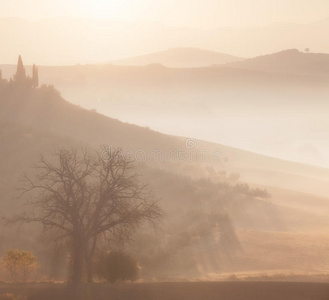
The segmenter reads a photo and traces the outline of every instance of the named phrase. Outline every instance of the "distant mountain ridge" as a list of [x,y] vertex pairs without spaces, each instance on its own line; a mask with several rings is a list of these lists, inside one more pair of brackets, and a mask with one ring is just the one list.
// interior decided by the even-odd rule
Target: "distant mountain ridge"
[[325,53],[320,53],[302,52],[296,49],[291,49],[271,54],[265,55],[260,56],[242,61],[230,63],[227,65],[228,67],[245,69],[257,71],[276,72],[296,74],[305,75],[320,75],[329,76],[329,54]]
[[[38,61],[40,65],[61,65],[103,63],[110,60],[132,57],[144,53],[152,53],[165,49],[176,47],[192,47],[210,49],[223,53],[227,53],[240,57],[250,57],[292,48],[304,49],[308,47],[317,52],[329,52],[329,41],[324,37],[329,29],[329,20],[308,24],[289,24],[283,23],[257,27],[224,27],[215,29],[201,30],[190,28],[172,27],[157,23],[137,23],[115,22],[105,20],[64,18],[58,19],[54,18],[35,22],[12,18],[0,18],[0,37],[3,50],[0,54],[0,63],[6,64],[12,62],[20,52],[29,64]],[[28,36],[33,36],[33,44]]]
[[189,47],[184,47],[180,48],[172,48],[167,50],[139,56],[129,58],[125,59],[112,61],[113,64],[120,65],[124,65],[139,66],[151,64],[161,64],[168,67],[176,67],[185,68],[202,67],[219,64],[224,64],[236,61],[240,61],[244,59],[243,58],[204,49],[195,48]]

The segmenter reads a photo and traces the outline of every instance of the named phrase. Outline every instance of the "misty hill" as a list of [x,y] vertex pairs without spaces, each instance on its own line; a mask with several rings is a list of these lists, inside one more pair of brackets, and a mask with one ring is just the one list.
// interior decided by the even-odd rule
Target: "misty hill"
[[[319,118],[309,114],[310,109],[321,117],[329,108],[328,96],[329,92],[328,78],[318,74],[299,74],[288,72],[261,71],[235,67],[229,65],[197,68],[169,68],[161,65],[135,66],[117,66],[108,64],[106,65],[83,65],[56,67],[39,66],[39,75],[40,83],[51,83],[61,91],[63,97],[76,104],[88,109],[94,109],[103,114],[123,121],[149,127],[169,134],[195,137],[237,147],[287,160],[299,161],[305,163],[326,166],[328,149],[314,146],[323,144],[323,140],[313,129],[322,131],[324,126],[329,129],[328,117],[324,116]],[[15,65],[1,65],[3,77],[8,79],[15,71]],[[291,143],[282,145],[282,132]],[[311,128],[303,131],[303,136],[295,131],[306,126]],[[27,72],[32,73],[32,67],[27,67]],[[261,126],[256,125],[260,122]]]
[[257,57],[238,62],[234,62],[227,65],[230,67],[253,70],[269,72],[292,73],[296,74],[313,75],[329,77],[329,54],[321,53],[307,53],[299,51],[296,49],[291,49],[272,54]]
[[[131,151],[141,151],[159,150],[164,153],[162,159],[166,158],[167,153],[176,149],[186,150],[185,139],[164,134],[134,125],[121,122],[93,111],[89,111],[65,101],[52,86],[45,86],[35,90],[24,90],[24,97],[21,91],[4,90],[2,97],[7,100],[0,102],[0,122],[20,124],[28,128],[34,128],[46,135],[49,134],[77,141],[97,147],[102,144],[108,144],[114,146],[118,146]],[[295,190],[325,195],[329,190],[326,185],[329,177],[329,169],[315,167],[281,160],[218,144],[199,141],[196,150],[207,151],[211,154],[218,150],[222,155],[220,160],[212,161],[211,165],[217,169],[225,168],[229,172],[239,172],[245,181],[263,185],[278,186]],[[199,165],[190,175],[201,177],[205,175]],[[222,163],[225,156],[229,162]],[[302,179],[303,184],[299,185]],[[287,180],[282,181],[283,177]]]
[[219,64],[223,64],[243,60],[242,58],[203,49],[191,48],[173,48],[168,50],[134,57],[125,59],[112,61],[113,64],[120,65],[126,65],[137,66],[153,64],[161,64],[168,67],[179,68],[186,68],[201,67]]
[[3,122],[8,122],[20,124],[40,130],[45,130],[49,133],[75,139],[88,144],[96,145],[107,144],[124,148],[139,149],[166,149],[166,145],[171,144],[178,146],[183,143],[172,137],[142,128],[135,125],[125,124],[117,120],[109,118],[95,112],[88,111],[77,106],[69,103],[59,96],[59,93],[51,86],[45,86],[37,90],[5,90],[1,96],[6,100],[2,100],[0,104],[0,120]]

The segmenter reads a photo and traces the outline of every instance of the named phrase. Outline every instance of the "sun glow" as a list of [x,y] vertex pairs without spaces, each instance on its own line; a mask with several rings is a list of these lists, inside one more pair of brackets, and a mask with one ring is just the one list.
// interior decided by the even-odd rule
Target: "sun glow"
[[214,28],[222,26],[230,26],[263,25],[278,22],[285,22],[308,23],[321,20],[328,17],[329,2],[325,0],[252,0],[248,1],[242,0],[132,0],[50,0],[18,0],[14,1],[0,0],[0,17],[15,17],[32,20],[37,20],[55,17],[65,17],[106,19],[119,21],[138,22],[156,21],[171,26],[177,26],[201,28]]
[[124,1],[120,0],[97,0],[92,2],[84,1],[84,3],[80,9],[79,15],[82,15],[86,17],[95,18],[102,18],[118,20],[130,20],[138,15],[141,9],[139,1],[127,0]]

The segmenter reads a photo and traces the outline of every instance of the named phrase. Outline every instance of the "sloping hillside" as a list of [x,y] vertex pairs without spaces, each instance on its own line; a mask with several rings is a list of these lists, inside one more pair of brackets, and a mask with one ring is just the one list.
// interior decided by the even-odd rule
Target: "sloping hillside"
[[178,147],[184,144],[176,138],[142,128],[135,125],[125,124],[117,120],[109,118],[103,115],[83,109],[66,101],[59,96],[59,94],[53,87],[45,86],[38,90],[30,89],[7,88],[3,92],[0,104],[0,118],[2,122],[10,122],[20,124],[65,137],[71,137],[82,142],[94,145],[109,144],[125,148],[140,149],[166,149],[168,145],[175,145]]
[[[92,111],[86,110],[78,106],[71,104],[60,97],[58,92],[54,88],[45,86],[37,90],[15,90],[5,89],[2,94],[3,99],[0,103],[0,115],[1,121],[19,124],[64,137],[71,138],[96,146],[103,144],[108,144],[136,151],[141,150],[145,151],[156,150],[163,151],[162,160],[166,159],[166,154],[175,149],[186,150],[186,140],[152,131],[135,125],[124,123]],[[312,185],[314,181],[325,184],[329,177],[329,169],[314,167],[281,160],[222,145],[199,141],[193,151],[207,151],[210,157],[217,149],[221,154],[220,159],[210,161],[220,168],[224,167],[235,172],[239,172],[250,181],[249,176],[257,183],[257,173],[261,174],[259,183],[263,185],[276,185],[288,188],[299,190],[298,183],[301,179],[306,181],[300,187],[301,191],[309,186],[309,193],[312,189]],[[286,182],[274,184],[273,180],[281,177],[286,179]],[[322,189],[313,189],[314,193],[322,193]],[[177,156],[173,156],[174,160],[179,160]],[[228,161],[223,162],[224,157]]]
[[278,187],[301,192],[326,197],[329,195],[329,169],[283,160],[254,153],[235,148],[202,141],[198,141],[198,144],[201,149],[207,149],[211,154],[218,150],[221,154],[221,157],[226,160],[224,167],[231,172],[240,172],[242,180],[253,183],[262,185]]

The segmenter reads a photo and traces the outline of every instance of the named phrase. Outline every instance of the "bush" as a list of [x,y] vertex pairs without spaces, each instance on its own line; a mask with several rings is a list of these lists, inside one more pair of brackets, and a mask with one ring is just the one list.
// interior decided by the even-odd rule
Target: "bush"
[[135,281],[138,277],[138,265],[136,260],[130,256],[120,251],[115,251],[101,255],[96,264],[96,272],[99,277],[106,280],[111,283],[118,281],[116,280],[121,280],[125,281],[126,280]]
[[11,278],[14,282],[21,281],[25,282],[30,278],[31,274],[39,269],[39,265],[37,261],[37,257],[36,257],[29,251],[20,251],[16,249],[14,250],[7,251],[1,262],[3,268],[6,272],[10,274]]

